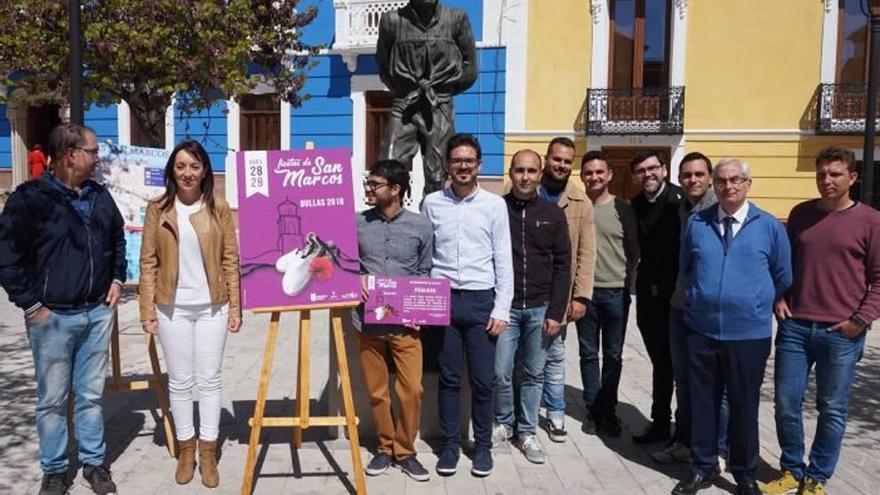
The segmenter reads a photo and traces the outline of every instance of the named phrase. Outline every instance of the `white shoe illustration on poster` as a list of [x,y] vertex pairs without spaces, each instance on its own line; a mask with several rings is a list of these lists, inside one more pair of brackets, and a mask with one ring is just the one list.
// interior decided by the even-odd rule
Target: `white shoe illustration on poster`
[[293,250],[279,257],[275,263],[276,270],[283,274],[282,281],[282,288],[284,293],[289,296],[297,296],[307,288],[311,281],[325,282],[333,277],[335,264],[345,271],[358,274],[358,270],[341,267],[337,258],[340,254],[332,241],[324,242],[315,233],[308,233],[305,247]]
[[308,285],[312,278],[311,264],[318,256],[319,252],[315,250],[301,249],[296,249],[279,257],[275,264],[276,270],[283,274],[282,281],[282,288],[285,294],[289,296],[295,296],[301,293]]

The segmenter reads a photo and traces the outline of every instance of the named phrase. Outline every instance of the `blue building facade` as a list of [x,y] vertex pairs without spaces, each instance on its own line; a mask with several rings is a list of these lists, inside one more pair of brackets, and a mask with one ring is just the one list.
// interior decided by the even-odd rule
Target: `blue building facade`
[[[404,1],[338,0],[302,0],[300,7],[316,6],[319,14],[303,31],[304,42],[324,47],[315,58],[317,65],[308,72],[304,92],[310,96],[298,109],[282,103],[280,115],[280,148],[325,147],[343,147],[352,149],[353,170],[362,174],[367,165],[366,142],[376,137],[364,135],[370,130],[366,122],[366,94],[385,89],[378,77],[378,69],[375,59],[375,25],[379,12],[405,5]],[[468,14],[478,46],[479,75],[475,84],[466,92],[455,97],[456,131],[475,134],[483,145],[484,162],[482,173],[487,179],[500,178],[504,170],[504,150],[506,121],[508,53],[501,32],[503,0],[441,0],[444,5],[464,9]],[[210,154],[215,171],[222,173],[232,170],[234,153],[240,149],[239,106],[234,102],[219,102],[207,111],[187,116],[171,108],[166,119],[166,148],[184,139],[195,139],[203,143]],[[106,108],[92,107],[86,111],[86,124],[94,128],[102,142],[131,144],[131,118],[126,106],[122,104]],[[4,107],[0,104],[0,175],[17,167],[24,167],[21,142],[16,150],[16,126],[19,140],[26,124]],[[233,172],[225,176],[226,196],[234,200],[236,187]],[[364,25],[363,15],[371,15]]]

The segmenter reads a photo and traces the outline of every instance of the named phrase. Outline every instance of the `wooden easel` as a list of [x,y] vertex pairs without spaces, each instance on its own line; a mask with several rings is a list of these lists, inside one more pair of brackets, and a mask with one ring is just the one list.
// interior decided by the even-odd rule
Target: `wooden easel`
[[[365,480],[361,458],[358,431],[358,418],[355,414],[350,378],[343,334],[341,311],[355,307],[358,303],[341,303],[324,305],[258,309],[254,313],[271,313],[271,317],[264,355],[254,415],[249,421],[251,428],[244,476],[240,495],[250,495],[253,488],[253,480],[257,456],[257,450],[262,427],[294,427],[293,446],[299,450],[302,443],[302,431],[313,426],[329,427],[334,426],[346,426],[348,431],[357,495],[366,495]],[[338,365],[345,416],[311,417],[310,412],[309,381],[310,351],[310,322],[311,310],[329,309]],[[264,417],[267,392],[272,369],[281,312],[300,311],[300,324],[296,386],[297,392],[295,404],[296,417]]]
[[121,364],[119,338],[118,310],[114,310],[114,317],[111,338],[111,364],[112,374],[105,386],[105,391],[111,393],[127,391],[139,391],[149,389],[154,389],[160,408],[166,437],[167,449],[172,458],[176,457],[176,441],[172,418],[170,414],[164,379],[160,365],[156,345],[156,339],[154,335],[144,333],[154,379],[142,380],[121,377]]

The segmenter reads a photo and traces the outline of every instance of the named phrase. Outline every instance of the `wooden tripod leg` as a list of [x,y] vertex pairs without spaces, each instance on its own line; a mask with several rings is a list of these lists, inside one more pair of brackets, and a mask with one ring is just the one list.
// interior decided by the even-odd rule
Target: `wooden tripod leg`
[[310,382],[309,378],[310,370],[310,310],[304,310],[300,312],[300,325],[297,374],[297,392],[295,405],[296,411],[295,417],[299,417],[300,421],[300,426],[294,427],[294,447],[297,449],[301,448],[303,430],[309,427],[310,405]]
[[252,423],[241,491],[241,495],[250,495],[253,488],[253,479],[259,441],[265,410],[266,399],[276,345],[280,316],[280,312],[275,311],[271,313],[271,319],[265,349],[256,403]]
[[121,363],[119,337],[119,328],[118,307],[114,312],[111,334],[111,367],[112,371],[111,382],[111,388],[115,391],[119,389],[121,385]]
[[149,357],[154,378],[152,385],[156,395],[160,408],[166,437],[167,447],[169,454],[172,458],[176,458],[176,438],[173,423],[173,419],[170,413],[167,394],[157,351],[155,334],[145,334]]
[[332,310],[331,314],[334,338],[343,398],[346,425],[348,432],[357,491],[358,495],[366,494],[364,472],[361,458],[358,431],[358,419],[355,413],[344,339],[342,320],[339,310]]

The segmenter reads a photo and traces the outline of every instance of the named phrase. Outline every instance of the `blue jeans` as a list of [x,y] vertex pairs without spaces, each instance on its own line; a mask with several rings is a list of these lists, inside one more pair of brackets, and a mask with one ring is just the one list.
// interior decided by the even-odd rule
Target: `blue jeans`
[[[523,309],[512,309],[510,313],[510,322],[505,332],[500,335],[496,343],[494,393],[494,413],[496,422],[511,427],[516,423],[516,431],[520,438],[537,434],[538,414],[544,381],[544,370],[549,340],[543,336],[543,324],[547,306]],[[516,361],[516,380],[513,372]],[[513,406],[517,403],[516,412]]]
[[439,368],[438,409],[443,448],[460,452],[460,403],[461,375],[466,357],[471,391],[471,418],[473,426],[475,448],[490,449],[493,412],[493,388],[496,339],[488,334],[486,326],[494,306],[494,290],[471,291],[467,290],[453,290],[451,300],[451,326],[434,330],[440,347],[437,359]]
[[566,329],[562,328],[547,344],[547,352],[544,372],[542,402],[546,408],[548,419],[559,422],[563,421],[566,407],[565,396],[565,345]]
[[[849,394],[854,377],[856,365],[863,355],[865,340],[865,332],[852,340],[839,332],[826,332],[832,324],[788,319],[780,324],[776,340],[775,375],[775,417],[778,440],[782,451],[780,462],[782,469],[789,470],[796,478],[801,479],[805,476],[824,483],[831,477],[838,460],[848,415]],[[809,456],[809,467],[804,464],[804,435],[802,413],[802,405],[810,372],[814,365],[816,374],[818,419],[816,432]]]
[[109,341],[114,313],[108,306],[102,304],[90,310],[74,314],[53,313],[46,321],[36,323],[26,322],[28,339],[33,353],[37,390],[36,422],[39,441],[39,458],[42,471],[47,474],[67,472],[69,462],[66,455],[68,440],[67,411],[68,396],[72,389],[75,395],[73,421],[79,450],[78,455],[81,464],[102,465],[105,456],[104,429],[101,404],[109,353]]
[[[689,331],[683,320],[684,315],[682,310],[673,307],[670,311],[670,320],[669,324],[670,336],[670,352],[673,368],[677,406],[675,413],[676,423],[676,441],[687,447],[691,447],[691,415],[689,381],[690,368],[687,351],[686,338]],[[726,458],[728,453],[728,431],[730,414],[727,393],[725,388],[722,395],[719,414],[718,443],[718,456]]]
[[[580,369],[583,387],[583,398],[588,412],[595,418],[605,418],[615,415],[618,398],[618,390],[622,369],[622,357],[630,300],[630,295],[627,289],[608,289],[596,288],[584,317],[575,322],[578,334]],[[602,349],[602,365],[600,376],[599,355],[600,334]]]

